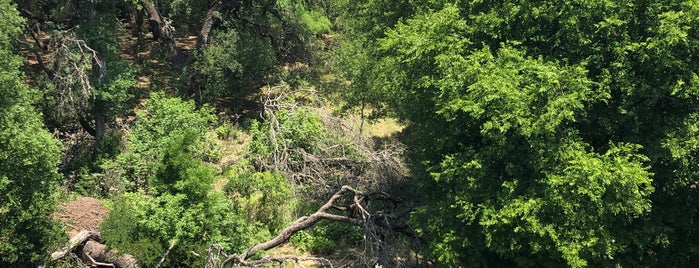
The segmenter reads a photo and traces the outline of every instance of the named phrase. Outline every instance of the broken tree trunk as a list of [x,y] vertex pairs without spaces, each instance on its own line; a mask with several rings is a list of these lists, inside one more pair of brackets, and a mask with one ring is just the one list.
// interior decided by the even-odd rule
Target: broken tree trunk
[[52,260],[59,260],[71,255],[70,253],[74,253],[85,263],[92,266],[103,266],[119,268],[136,268],[140,267],[136,259],[132,255],[126,254],[120,256],[116,250],[107,250],[106,246],[100,243],[100,234],[92,231],[83,230],[70,239],[68,245],[62,249],[51,254]]

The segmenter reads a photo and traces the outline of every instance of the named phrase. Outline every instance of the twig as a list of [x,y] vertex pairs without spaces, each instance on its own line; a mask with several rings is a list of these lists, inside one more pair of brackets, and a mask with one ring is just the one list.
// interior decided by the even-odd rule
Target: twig
[[167,250],[160,260],[158,264],[154,267],[156,268],[160,267],[165,260],[167,256],[168,256],[170,252],[174,247],[176,244],[177,240],[175,238],[170,244],[169,248]]

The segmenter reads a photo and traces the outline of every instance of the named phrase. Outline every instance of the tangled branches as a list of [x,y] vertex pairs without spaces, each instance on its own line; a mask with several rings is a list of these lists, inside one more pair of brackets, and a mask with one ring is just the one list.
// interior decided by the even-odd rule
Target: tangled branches
[[[285,256],[279,257],[266,256],[258,260],[247,260],[260,251],[272,249],[288,241],[293,234],[311,227],[322,220],[336,221],[363,227],[368,241],[372,242],[368,252],[363,253],[370,254],[380,251],[385,251],[380,255],[373,254],[373,258],[363,261],[364,266],[372,266],[376,264],[392,264],[393,267],[398,266],[392,259],[386,246],[375,246],[382,243],[386,236],[376,228],[382,225],[380,221],[390,225],[387,214],[380,212],[372,214],[367,208],[372,201],[390,199],[385,194],[379,193],[366,194],[345,185],[338,191],[315,212],[310,215],[299,218],[290,225],[279,232],[277,236],[267,241],[252,246],[242,253],[229,255],[224,252],[220,245],[212,245],[208,251],[208,261],[206,267],[225,267],[229,265],[236,267],[257,267],[272,263],[278,263],[282,264],[287,261],[300,261],[311,260],[326,264],[332,268],[332,262],[324,258],[312,257]],[[344,199],[345,204],[341,204]]]
[[55,35],[55,40],[52,44],[54,50],[52,64],[51,68],[46,70],[57,92],[59,112],[71,114],[80,114],[84,108],[88,107],[95,96],[95,91],[94,87],[91,83],[91,78],[97,78],[98,82],[106,76],[106,64],[104,60],[100,58],[98,52],[87,45],[85,41],[77,38],[73,32],[60,32]]
[[[364,234],[364,251],[356,257],[365,267],[380,264],[394,267],[401,266],[401,261],[410,258],[409,249],[399,253],[415,236],[408,227],[407,218],[413,207],[412,203],[403,201],[405,196],[410,197],[410,189],[406,176],[407,171],[401,156],[404,149],[398,142],[385,142],[381,148],[370,139],[363,137],[342,119],[328,115],[323,109],[299,105],[299,102],[317,99],[313,92],[305,90],[276,95],[268,94],[264,101],[263,123],[253,126],[253,141],[251,145],[251,155],[258,169],[274,171],[285,175],[299,189],[311,189],[302,193],[307,200],[330,200],[311,216],[301,218],[285,229],[274,239],[251,248],[243,254],[228,256],[226,263],[235,263],[239,265],[248,265],[246,259],[259,250],[269,249],[289,239],[290,235],[311,226],[321,219],[343,222],[362,227]],[[350,204],[343,206],[335,204],[346,193],[353,193]],[[351,185],[359,190],[346,186]]]
[[[296,184],[311,184],[315,187],[324,189],[327,194],[341,185],[350,185],[369,190],[380,190],[389,184],[398,183],[406,177],[407,169],[401,156],[405,149],[399,142],[385,143],[381,149],[373,140],[363,137],[353,128],[345,123],[344,119],[328,115],[323,109],[303,107],[297,104],[297,99],[317,99],[313,91],[306,90],[280,94],[275,96],[268,94],[265,99],[263,117],[265,122],[260,127],[264,138],[257,141],[263,149],[253,153],[256,157],[256,165],[262,169],[276,171],[284,174]],[[316,196],[321,198],[326,196]]]

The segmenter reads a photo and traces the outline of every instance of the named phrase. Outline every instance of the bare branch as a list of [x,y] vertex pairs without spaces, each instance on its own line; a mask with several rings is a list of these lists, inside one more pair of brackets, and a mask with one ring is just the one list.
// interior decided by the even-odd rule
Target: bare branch
[[92,265],[101,266],[115,267],[115,265],[110,263],[105,263],[96,261],[92,256],[91,257],[89,253],[84,255],[90,260]]
[[64,114],[70,114],[80,118],[82,111],[89,107],[95,96],[95,90],[90,80],[92,75],[99,80],[103,79],[106,75],[106,66],[105,61],[100,58],[98,52],[87,45],[85,41],[77,38],[72,31],[63,31],[56,34],[53,45],[54,50],[51,70],[50,70],[52,82],[57,92],[59,113]]
[[155,267],[157,268],[161,266],[164,261],[176,244],[177,240],[172,240],[169,247],[165,253],[162,257],[161,259]]
[[[361,219],[351,218],[346,216],[328,213],[327,211],[335,206],[335,202],[347,193],[352,193],[354,198],[355,205],[361,209],[361,205],[357,203],[363,193],[348,186],[342,186],[342,188],[337,192],[323,205],[313,214],[299,218],[292,224],[283,230],[274,238],[268,241],[250,247],[245,253],[238,255],[231,255],[221,264],[224,266],[228,264],[234,264],[246,266],[251,265],[245,260],[262,250],[268,250],[287,242],[291,236],[299,231],[304,230],[312,226],[322,219],[334,221],[338,221],[356,225],[364,225],[368,216]],[[362,215],[368,215],[368,212],[362,211]]]

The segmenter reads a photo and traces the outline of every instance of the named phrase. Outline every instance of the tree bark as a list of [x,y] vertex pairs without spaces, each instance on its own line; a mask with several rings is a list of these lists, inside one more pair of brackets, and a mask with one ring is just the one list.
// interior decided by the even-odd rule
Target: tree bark
[[178,56],[178,49],[174,39],[172,31],[173,31],[172,26],[167,24],[166,22],[160,14],[157,8],[153,3],[148,0],[142,0],[142,5],[148,14],[149,16],[149,26],[154,38],[160,42],[167,47],[175,57]]
[[[103,139],[106,132],[106,126],[108,118],[108,109],[106,101],[102,100],[94,100],[92,110],[92,117],[94,118],[95,122],[94,135],[97,146],[101,144]],[[97,150],[95,150],[96,155],[97,154]]]
[[120,268],[136,268],[140,267],[137,260],[131,255],[127,254],[120,256],[116,250],[107,250],[106,246],[99,242],[100,238],[100,233],[84,230],[83,230],[69,240],[69,245],[58,251],[52,253],[51,256],[52,260],[57,260],[62,259],[70,255],[71,252],[75,252],[83,262],[93,266],[108,266]]
[[142,13],[136,6],[137,5],[130,5],[129,11],[130,15],[129,17],[131,26],[131,32],[133,37],[139,37],[142,31],[143,14]]
[[219,1],[210,8],[207,12],[197,39],[197,44],[196,46],[197,50],[202,49],[208,42],[210,32],[214,24],[215,16],[217,13],[230,6],[234,2],[231,0],[222,0],[224,1]]

